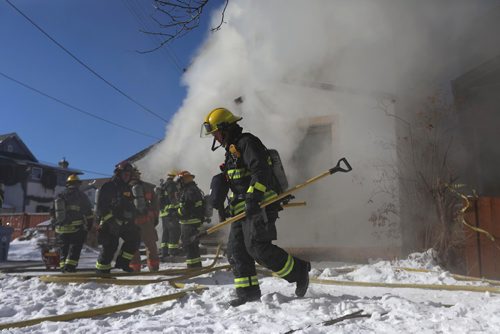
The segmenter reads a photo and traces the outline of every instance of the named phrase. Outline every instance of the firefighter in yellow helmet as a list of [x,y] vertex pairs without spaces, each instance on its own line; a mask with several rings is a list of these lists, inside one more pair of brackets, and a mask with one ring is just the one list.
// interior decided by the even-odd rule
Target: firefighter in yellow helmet
[[55,198],[53,207],[51,210],[52,221],[57,235],[57,242],[60,246],[60,263],[59,261],[60,269],[64,272],[75,272],[79,262],[80,254],[88,232],[93,224],[93,216],[91,203],[87,196],[79,188],[81,181],[76,174],[68,175],[66,182],[66,189]]
[[159,194],[158,194],[160,205],[160,217],[162,221],[162,227],[163,229],[161,245],[162,257],[162,261],[167,261],[169,256],[175,256],[180,255],[181,251],[179,246],[179,242],[181,234],[181,228],[179,223],[178,206],[179,190],[178,185],[173,179],[178,175],[180,171],[173,169],[167,173],[167,177],[165,182],[162,182],[158,190]]
[[181,228],[181,238],[183,245],[183,249],[186,254],[186,263],[188,268],[202,267],[199,245],[199,240],[195,238],[205,218],[204,196],[202,192],[198,187],[194,181],[195,176],[187,171],[181,171],[176,178],[176,181],[180,186],[179,206],[178,211]]
[[[295,294],[300,297],[305,296],[309,283],[310,263],[289,254],[284,250],[271,242],[277,239],[275,223],[278,217],[278,211],[282,209],[278,203],[269,205],[265,209],[261,209],[259,203],[277,195],[280,190],[279,184],[272,170],[269,153],[259,138],[249,133],[243,133],[243,129],[237,124],[242,118],[235,115],[225,108],[216,108],[207,114],[202,129],[204,135],[213,135],[212,151],[221,146],[226,150],[223,171],[228,187],[222,187],[226,193],[229,187],[233,194],[230,204],[230,212],[233,217],[245,210],[246,218],[232,224],[227,247],[228,259],[232,267],[237,298],[231,301],[229,305],[238,306],[249,301],[260,300],[261,293],[256,273],[255,261],[276,273],[279,277],[296,284]],[[211,203],[216,208],[219,203]],[[219,194],[218,198],[226,197]]]

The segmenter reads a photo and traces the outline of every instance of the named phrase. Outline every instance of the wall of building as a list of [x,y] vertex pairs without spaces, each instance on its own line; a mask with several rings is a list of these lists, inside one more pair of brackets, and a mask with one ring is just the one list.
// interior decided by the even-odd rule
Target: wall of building
[[19,182],[14,185],[10,186],[4,186],[5,192],[4,197],[5,195],[3,206],[3,212],[21,212],[23,208],[24,191],[22,188],[22,184]]
[[[386,114],[394,111],[393,102],[381,96],[371,96],[367,94],[349,94],[328,90],[304,87],[289,87],[291,91],[297,90],[296,94],[291,93],[286,96],[301,96],[291,103],[303,104],[313,100],[315,107],[308,109],[303,118],[297,119],[295,133],[302,133],[303,140],[287,161],[286,154],[282,154],[290,185],[293,186],[321,173],[335,165],[339,159],[346,157],[352,166],[353,172],[335,174],[297,192],[295,201],[307,201],[306,207],[290,208],[280,213],[281,218],[278,223],[280,237],[278,243],[287,248],[301,247],[306,248],[314,247],[331,250],[343,259],[349,253],[349,249],[356,249],[359,258],[400,256],[401,234],[399,218],[399,193],[396,169],[396,145],[395,119]],[[381,101],[387,103],[385,109],[379,108]],[[330,254],[330,258],[335,258],[335,254]]]
[[[43,187],[41,183],[35,182],[28,182],[26,192],[26,196],[33,196],[28,198],[27,202],[26,200],[25,212],[30,213],[37,212],[37,206],[39,211],[41,206],[50,208],[54,197],[66,188],[63,186],[57,185],[54,189],[50,189]],[[35,199],[39,198],[40,200]]]

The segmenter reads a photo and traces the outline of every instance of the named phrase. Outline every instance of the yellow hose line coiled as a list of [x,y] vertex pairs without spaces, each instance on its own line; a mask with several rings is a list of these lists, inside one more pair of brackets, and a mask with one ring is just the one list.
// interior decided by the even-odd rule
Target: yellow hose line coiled
[[137,301],[133,302],[84,311],[60,315],[46,317],[3,324],[0,324],[0,330],[10,328],[20,328],[35,325],[47,321],[67,321],[84,318],[90,318],[126,310],[154,304],[181,298],[187,295],[188,292],[200,292],[206,289],[206,287],[195,287],[171,294]]
[[[460,275],[456,274],[450,274],[450,276],[457,280],[466,281],[475,281],[487,283],[494,285],[500,286],[500,281],[496,280],[492,280],[488,279],[469,276]],[[412,272],[431,273],[439,274],[439,272],[426,269],[411,268],[403,267],[397,267],[394,269]]]
[[444,185],[452,192],[463,199],[465,203],[465,205],[460,209],[458,214],[458,218],[462,224],[463,224],[467,227],[478,233],[484,234],[484,236],[494,243],[495,247],[500,250],[500,246],[497,243],[497,241],[493,235],[489,232],[485,230],[471,225],[466,221],[464,217],[467,210],[470,206],[470,202],[467,196],[459,192],[453,187],[448,184]]
[[105,278],[77,277],[73,277],[53,276],[48,275],[46,276],[40,276],[39,280],[46,283],[95,283],[102,284],[125,285],[145,285],[155,283],[160,283],[165,281],[169,281],[171,279],[127,279]]
[[46,283],[91,283],[121,285],[144,285],[164,282],[168,282],[171,284],[175,284],[179,281],[191,278],[215,271],[224,270],[230,268],[229,264],[220,266],[214,267],[211,266],[196,270],[177,277],[165,279],[126,279],[106,278],[80,277],[72,276],[66,277],[62,275],[52,275],[42,276],[38,279]]
[[[81,278],[83,277],[106,278],[122,277],[131,276],[170,276],[182,274],[186,274],[195,272],[199,270],[198,268],[181,268],[177,269],[169,269],[161,270],[154,272],[121,272],[106,274],[99,274],[86,272],[68,273],[52,275],[41,275],[48,277],[77,277]],[[214,267],[216,263],[220,257],[221,253],[221,245],[219,245],[216,252],[215,256],[210,265],[204,268]]]
[[[392,283],[370,282],[348,281],[332,280],[320,279],[316,277],[310,277],[310,283],[328,285],[352,286],[367,287],[401,288],[425,289],[436,290],[461,291],[482,292],[500,293],[500,288],[493,287],[475,286],[453,285],[416,284],[412,283]],[[279,276],[265,269],[258,268],[257,271],[262,274],[268,276],[279,277]]]
[[312,283],[330,285],[355,286],[366,287],[373,287],[396,288],[403,288],[424,289],[437,290],[460,291],[483,292],[500,293],[500,288],[492,287],[475,286],[453,285],[442,285],[424,284],[402,283],[392,283],[370,282],[342,281],[333,280],[329,280],[314,278],[310,278],[310,282]]

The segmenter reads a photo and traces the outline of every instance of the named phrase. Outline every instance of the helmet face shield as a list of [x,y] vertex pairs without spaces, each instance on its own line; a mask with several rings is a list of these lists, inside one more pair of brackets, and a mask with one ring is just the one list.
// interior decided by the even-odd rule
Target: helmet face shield
[[207,137],[211,135],[217,129],[213,129],[212,125],[208,122],[204,122],[201,127],[200,133],[200,137]]

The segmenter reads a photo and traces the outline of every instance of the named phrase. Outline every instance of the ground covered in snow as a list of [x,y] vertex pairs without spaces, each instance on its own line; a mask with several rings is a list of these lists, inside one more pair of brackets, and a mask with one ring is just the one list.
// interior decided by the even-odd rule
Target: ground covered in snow
[[[46,322],[28,327],[2,330],[1,333],[222,333],[286,333],[293,330],[297,333],[500,333],[500,296],[490,292],[446,291],[437,290],[327,285],[312,283],[305,298],[295,298],[293,285],[275,277],[259,276],[263,294],[261,301],[248,303],[236,308],[228,306],[227,302],[232,298],[233,289],[231,272],[223,271],[208,274],[188,281],[188,286],[200,284],[209,288],[200,294],[192,293],[178,300],[170,301],[94,318],[73,320],[68,322]],[[43,283],[35,277],[27,279],[25,274],[6,274],[0,274],[0,324],[115,305],[178,292],[166,282],[137,286],[126,286],[92,283],[74,284]],[[352,266],[348,269],[338,264],[314,263],[310,276],[328,280],[385,283],[412,283],[416,284],[493,286],[485,282],[458,280],[435,265],[432,260],[431,252],[414,254],[407,259],[395,262],[380,261],[365,265]],[[9,259],[26,260],[38,260],[40,254],[36,247],[36,241],[13,241]],[[344,320],[333,324],[325,325],[328,321],[361,310],[364,317]],[[82,254],[82,266],[91,266],[97,256],[95,252],[87,251]],[[431,272],[415,272],[397,269],[401,267],[422,268]],[[182,264],[162,264],[162,269]],[[210,264],[208,258],[203,265]]]

